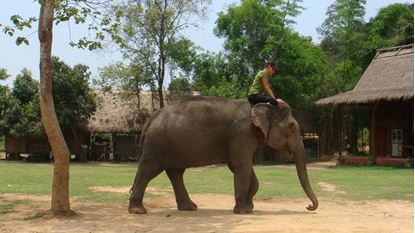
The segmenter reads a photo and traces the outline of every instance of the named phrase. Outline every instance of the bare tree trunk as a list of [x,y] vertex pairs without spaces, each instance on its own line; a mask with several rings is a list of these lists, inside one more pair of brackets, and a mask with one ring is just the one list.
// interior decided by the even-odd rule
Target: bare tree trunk
[[164,37],[162,37],[160,42],[159,49],[160,53],[158,70],[158,92],[159,98],[160,108],[163,108],[164,106],[163,86],[163,85],[165,74],[165,61],[166,59],[164,53]]
[[53,214],[66,214],[71,213],[69,199],[69,160],[70,152],[64,138],[58,122],[54,106],[52,91],[52,68],[51,57],[52,37],[54,10],[54,0],[42,0],[41,5],[38,33],[40,44],[40,104],[42,120],[54,157],[54,166],[52,191],[51,210]]

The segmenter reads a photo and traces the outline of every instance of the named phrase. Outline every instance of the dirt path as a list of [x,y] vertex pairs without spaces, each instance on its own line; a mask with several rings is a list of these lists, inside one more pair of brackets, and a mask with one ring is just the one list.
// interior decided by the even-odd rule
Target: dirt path
[[347,233],[389,233],[393,232],[406,233],[413,232],[414,209],[411,201],[386,201],[338,202],[321,200],[319,209],[315,212],[307,212],[304,207],[310,203],[305,199],[279,199],[255,200],[255,211],[249,215],[236,215],[232,213],[233,203],[233,197],[229,195],[206,194],[202,195],[192,195],[192,199],[198,204],[200,210],[193,212],[178,212],[175,207],[174,197],[168,194],[159,198],[145,199],[145,204],[149,211],[147,215],[132,215],[127,213],[127,201],[122,204],[84,203],[72,201],[72,209],[79,214],[75,217],[58,219],[43,217],[33,218],[36,214],[49,207],[49,197],[27,196],[12,194],[0,195],[0,204],[10,201],[23,200],[31,200],[29,207],[18,206],[13,212],[0,214],[0,233],[18,233],[25,232],[29,233],[62,232],[68,233],[95,232],[184,232],[277,232],[292,233],[296,232]]

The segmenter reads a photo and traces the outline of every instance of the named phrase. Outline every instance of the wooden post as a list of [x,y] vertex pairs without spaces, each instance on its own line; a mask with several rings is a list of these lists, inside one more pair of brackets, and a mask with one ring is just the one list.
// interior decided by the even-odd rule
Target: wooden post
[[344,122],[343,111],[343,106],[341,105],[339,105],[337,115],[337,121],[339,121],[339,127],[338,131],[339,141],[338,147],[339,145],[339,158],[342,158],[343,156],[342,152],[343,152],[344,145],[343,140],[344,142],[343,133],[343,126]]
[[376,110],[379,103],[380,102],[375,102],[372,106],[371,104],[370,116],[370,120],[369,118],[370,123],[370,127],[369,142],[370,142],[369,147],[370,156],[372,161],[374,162],[375,161],[376,153],[375,142],[376,118]]
[[113,158],[113,162],[118,161],[119,161],[118,155],[116,155],[116,134],[114,131],[112,134],[112,146],[111,150],[112,148]]

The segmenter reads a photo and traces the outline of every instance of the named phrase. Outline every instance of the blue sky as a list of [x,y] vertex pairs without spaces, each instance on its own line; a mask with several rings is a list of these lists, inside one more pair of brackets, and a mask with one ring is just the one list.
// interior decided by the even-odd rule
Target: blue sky
[[[103,67],[108,64],[115,61],[121,60],[121,56],[111,49],[100,50],[91,52],[87,50],[82,50],[70,47],[68,43],[88,33],[85,27],[74,26],[64,23],[54,27],[53,55],[60,57],[63,61],[70,65],[81,63],[89,66],[94,77],[98,74],[98,68]],[[38,80],[39,74],[39,46],[36,28],[26,31],[18,35],[28,36],[30,42],[29,46],[24,45],[16,46],[15,39],[8,36],[2,33],[0,35],[0,68],[6,68],[12,76],[6,83],[10,84],[15,76],[25,67],[32,71],[34,77]],[[221,1],[213,0],[209,12],[209,17],[207,21],[200,22],[198,28],[190,28],[184,32],[194,43],[208,50],[216,52],[222,49],[223,40],[213,36],[213,30],[217,16],[220,11],[225,11],[228,4],[240,2],[236,0],[223,0]],[[305,36],[312,36],[313,40],[319,42],[319,37],[315,29],[324,22],[326,9],[335,0],[303,0],[302,4],[306,9],[295,20],[297,24],[293,26],[294,30]],[[24,17],[39,16],[39,5],[32,0],[14,0],[12,1],[4,1],[0,10],[0,23],[9,24],[9,17],[14,14],[18,14]],[[366,7],[366,21],[375,16],[379,9],[392,3],[407,3],[412,1],[406,0],[367,0]]]

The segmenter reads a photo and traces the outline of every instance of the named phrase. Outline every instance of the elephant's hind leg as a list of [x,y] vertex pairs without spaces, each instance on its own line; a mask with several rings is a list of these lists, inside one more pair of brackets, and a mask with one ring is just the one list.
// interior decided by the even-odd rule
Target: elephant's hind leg
[[190,210],[192,211],[197,210],[197,205],[192,201],[191,200],[186,189],[184,185],[183,178],[183,176],[185,169],[167,169],[166,172],[172,184],[175,194],[177,205],[178,210]]
[[129,205],[129,213],[140,214],[144,214],[148,212],[143,205],[143,199],[145,190],[149,182],[163,171],[158,164],[149,162],[144,160],[145,161],[141,161],[136,175],[130,198]]

